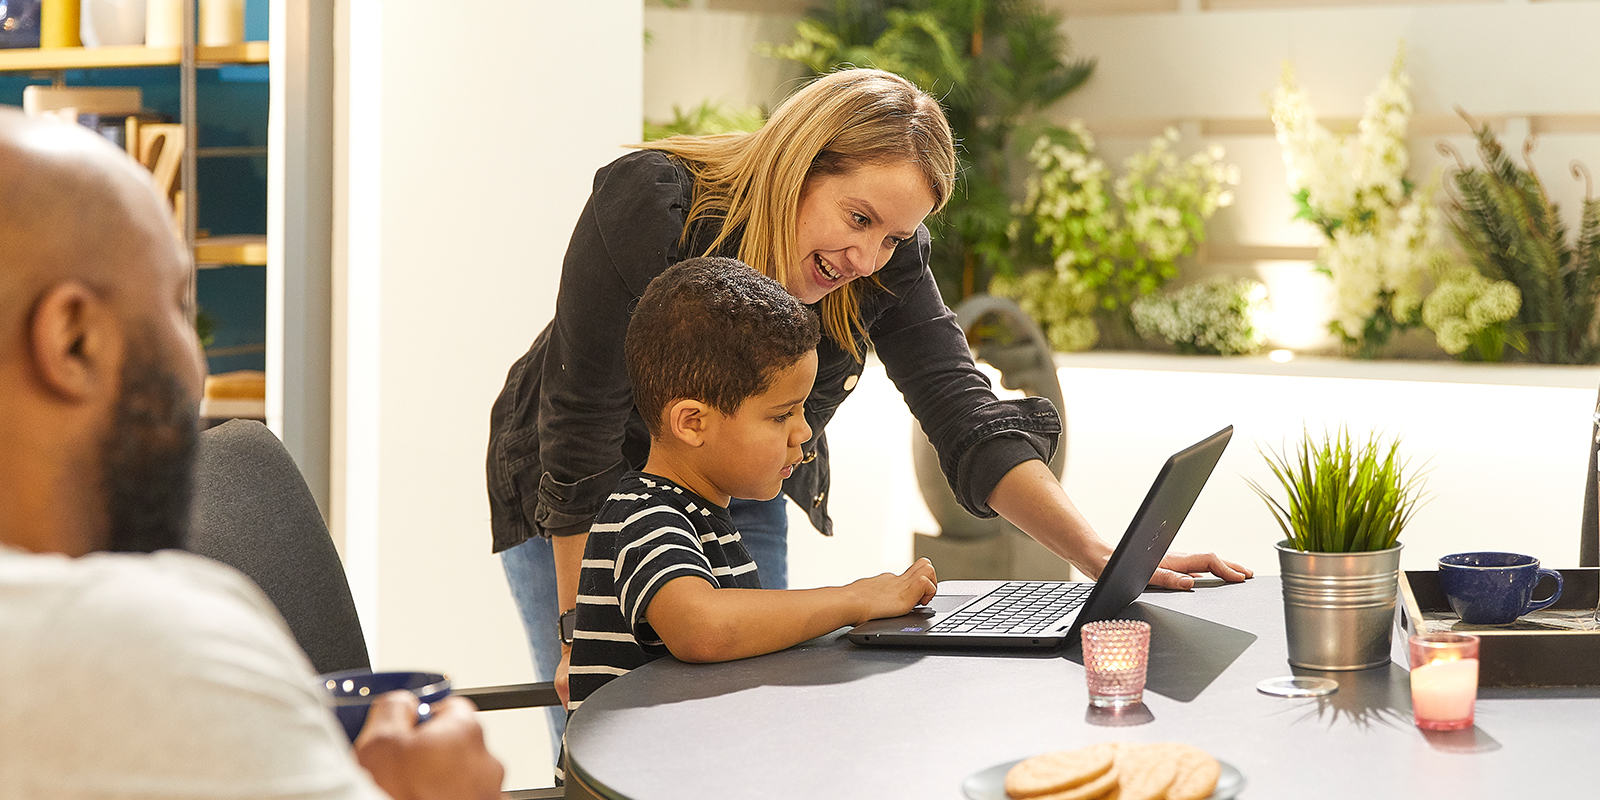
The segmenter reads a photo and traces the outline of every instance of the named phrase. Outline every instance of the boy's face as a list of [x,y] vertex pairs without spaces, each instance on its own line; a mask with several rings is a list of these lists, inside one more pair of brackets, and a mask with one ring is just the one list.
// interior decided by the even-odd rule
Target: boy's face
[[777,496],[785,480],[802,457],[802,445],[811,438],[811,430],[804,419],[803,404],[813,385],[817,368],[817,354],[812,350],[792,365],[776,372],[768,391],[745,400],[733,415],[724,415],[712,409],[710,413],[714,421],[701,452],[703,474],[723,493],[733,498],[764,500]]

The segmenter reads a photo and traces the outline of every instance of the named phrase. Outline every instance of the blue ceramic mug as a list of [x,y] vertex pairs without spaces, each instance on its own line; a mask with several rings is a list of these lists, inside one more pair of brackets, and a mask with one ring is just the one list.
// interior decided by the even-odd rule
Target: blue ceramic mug
[[377,696],[390,691],[409,690],[419,698],[418,723],[424,722],[431,717],[431,705],[450,695],[451,685],[449,678],[439,673],[417,672],[373,672],[369,670],[358,669],[326,674],[319,676],[329,697],[329,704],[351,741],[355,740],[365,723],[371,703]]
[[[1452,609],[1466,623],[1486,625],[1505,625],[1528,613],[1549,607],[1559,599],[1562,589],[1562,577],[1557,571],[1541,568],[1538,559],[1528,555],[1503,552],[1470,552],[1443,556],[1438,562],[1440,584]],[[1533,592],[1543,576],[1555,578],[1555,588],[1548,598],[1533,600]]]

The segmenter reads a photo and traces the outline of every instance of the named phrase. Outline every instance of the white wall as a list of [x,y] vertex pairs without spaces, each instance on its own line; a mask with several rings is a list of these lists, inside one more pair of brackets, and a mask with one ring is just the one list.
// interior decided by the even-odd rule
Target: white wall
[[711,99],[733,108],[759,107],[769,110],[792,90],[794,79],[805,72],[799,65],[757,55],[753,46],[759,42],[786,42],[793,36],[794,24],[801,16],[778,5],[772,13],[753,13],[693,6],[681,9],[645,8],[647,39],[644,56],[644,118],[660,123],[672,119],[675,107],[687,110]]
[[[1509,550],[1533,554],[1552,568],[1576,567],[1588,444],[1600,367],[1497,367],[1453,363],[1413,364],[1304,359],[1278,365],[1262,357],[1236,358],[1089,353],[1057,356],[1067,420],[1065,489],[1102,537],[1114,542],[1122,534],[1166,457],[1231,423],[1236,428],[1231,443],[1174,544],[1175,551],[1215,551],[1268,576],[1279,572],[1273,545],[1283,537],[1266,507],[1244,481],[1253,480],[1282,497],[1257,447],[1285,450],[1305,428],[1317,434],[1346,424],[1357,436],[1373,430],[1402,437],[1402,453],[1426,470],[1427,501],[1403,536],[1402,568],[1427,570],[1441,554],[1474,550]],[[904,569],[911,557],[911,534],[937,531],[912,478],[909,414],[879,364],[872,362],[857,390],[829,427],[836,535],[828,540],[814,533],[796,509],[791,514],[791,583],[800,588],[841,583],[876,572]]]
[[[561,255],[596,170],[639,136],[641,11],[639,0],[477,0],[446,4],[413,0],[349,0],[342,31],[341,232],[336,277],[335,526],[340,534],[376,667],[447,670],[461,686],[532,681],[527,646],[497,559],[491,555],[484,471],[488,413],[510,364],[525,351],[552,312]],[[547,785],[550,773],[541,711],[483,714],[493,749],[508,765],[508,787]]]

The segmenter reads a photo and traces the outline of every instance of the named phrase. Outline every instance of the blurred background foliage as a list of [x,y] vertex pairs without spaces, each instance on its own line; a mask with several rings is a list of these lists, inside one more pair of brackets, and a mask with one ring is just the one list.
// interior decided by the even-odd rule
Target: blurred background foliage
[[664,122],[645,121],[643,127],[643,137],[645,141],[652,141],[676,135],[704,135],[755,131],[764,124],[765,115],[762,109],[753,106],[744,108],[730,107],[712,100],[707,100],[688,110],[675,105],[672,119]]

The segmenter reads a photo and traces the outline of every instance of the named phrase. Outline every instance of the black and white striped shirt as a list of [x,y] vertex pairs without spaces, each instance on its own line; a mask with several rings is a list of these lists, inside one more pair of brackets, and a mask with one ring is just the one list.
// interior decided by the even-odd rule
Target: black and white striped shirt
[[579,579],[577,624],[569,671],[570,711],[601,686],[630,670],[671,653],[646,621],[646,609],[657,591],[670,580],[683,577],[701,578],[720,588],[760,588],[755,564],[747,552],[726,508],[716,506],[669,480],[642,472],[629,472],[601,508],[589,534]]

